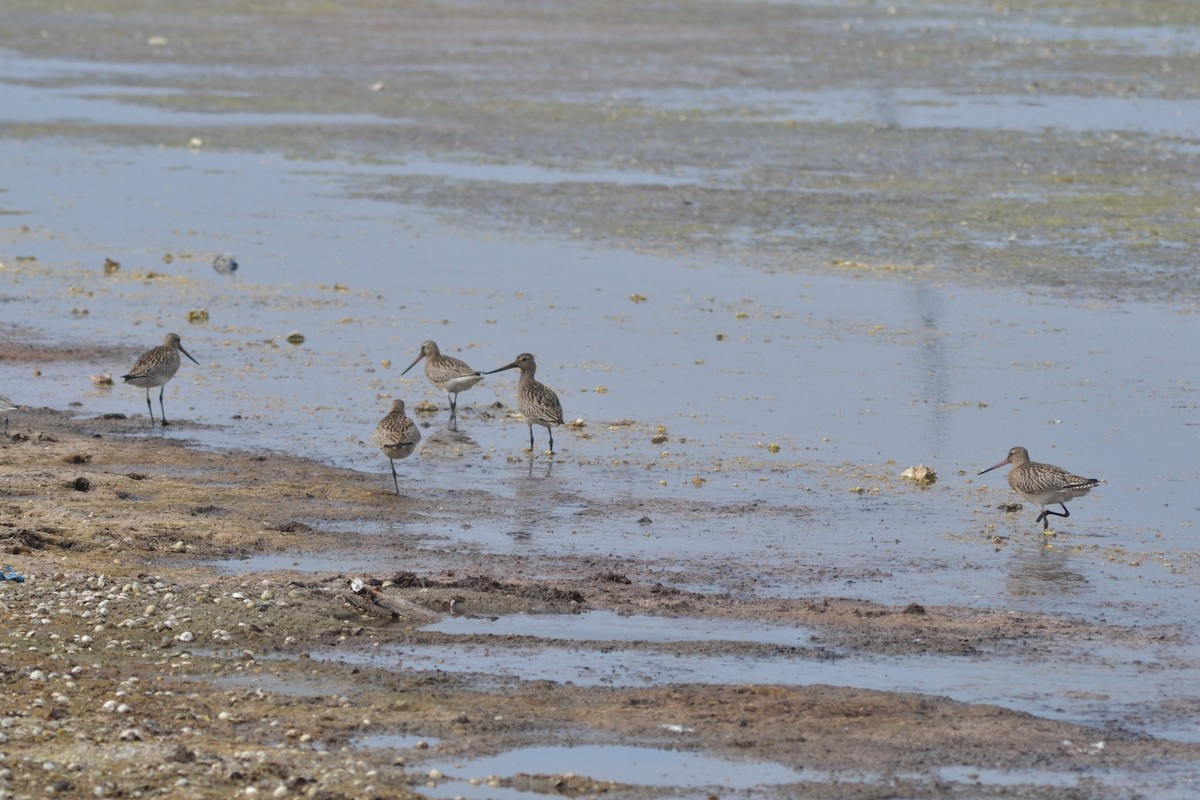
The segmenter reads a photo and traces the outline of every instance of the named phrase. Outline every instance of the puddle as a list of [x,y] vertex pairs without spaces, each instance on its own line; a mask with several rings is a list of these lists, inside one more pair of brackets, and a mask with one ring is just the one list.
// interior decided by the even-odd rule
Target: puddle
[[[1077,790],[1084,796],[1099,796],[1102,789],[1125,792],[1124,796],[1142,796],[1174,800],[1186,800],[1195,794],[1197,780],[1194,774],[1168,766],[1150,772],[1089,768],[1084,772],[1060,773],[1035,769],[1007,772],[999,770],[966,766],[938,768],[936,775],[939,780],[997,790],[1006,794],[1020,787],[1050,787]],[[1102,751],[1102,743],[1078,743],[1078,752],[1097,754]],[[919,780],[928,776],[916,775]]]
[[69,88],[51,89],[44,87],[33,88],[7,84],[2,93],[16,105],[6,103],[0,113],[0,124],[83,122],[105,125],[135,125],[158,126],[167,125],[181,128],[204,129],[213,124],[226,125],[279,126],[304,125],[397,125],[396,121],[372,115],[280,113],[220,113],[184,112],[158,106],[148,101],[156,97],[170,97],[180,95],[180,90],[105,86],[73,86]]
[[[801,781],[805,775],[782,765],[757,761],[732,761],[698,753],[615,745],[583,745],[570,747],[562,746],[529,747],[510,751],[498,756],[453,763],[428,762],[425,766],[438,769],[451,778],[434,787],[416,787],[425,796],[443,798],[479,798],[530,797],[529,793],[487,784],[490,777],[511,778],[519,774],[537,775],[569,773],[599,781],[658,787],[670,787],[694,790],[710,787],[742,790]],[[558,794],[548,784],[540,793]]]
[[426,750],[437,745],[440,740],[436,738],[405,734],[372,734],[352,740],[355,747],[383,748],[401,750]]
[[[1075,134],[1099,131],[1148,134],[1193,139],[1200,133],[1200,101],[1146,97],[1087,97],[1047,93],[1006,94],[903,88],[872,90],[844,90],[825,88],[818,92],[789,91],[785,92],[741,91],[734,95],[709,94],[704,101],[707,107],[757,108],[768,117],[807,123],[853,124],[864,123],[899,129],[964,129],[986,131],[1002,130],[1029,133],[1054,129]],[[677,98],[656,94],[640,98],[643,102],[686,107],[699,99],[691,95]]]
[[386,564],[381,564],[377,553],[353,552],[292,553],[265,553],[232,560],[216,560],[200,562],[225,574],[234,575],[281,570],[311,573],[344,573],[350,575],[372,575],[386,571]]
[[[1181,722],[1163,701],[1171,697],[1185,698],[1200,675],[1200,663],[1191,657],[1098,645],[1090,649],[1056,656],[1042,653],[1035,660],[984,654],[969,656],[864,656],[852,653],[836,659],[813,658],[812,654],[787,650],[751,655],[676,653],[669,648],[625,650],[555,645],[527,645],[502,640],[492,644],[429,645],[418,648],[387,648],[368,654],[333,651],[311,654],[315,658],[417,670],[469,673],[497,680],[550,681],[586,686],[631,687],[670,684],[705,684],[826,685],[943,695],[968,703],[986,703],[1042,716],[1101,727],[1114,724],[1184,741],[1200,741],[1200,726]],[[588,615],[542,615],[540,624],[551,634],[544,638],[587,640]],[[698,621],[680,623],[681,634],[673,638],[666,629],[673,619],[654,626],[660,636],[643,640],[660,643],[722,640],[719,621],[713,636],[703,636]],[[733,641],[785,644],[769,626],[759,639],[757,626],[744,623],[744,637]],[[524,619],[508,624],[532,637],[537,626]],[[453,631],[460,622],[445,619],[431,629]],[[471,620],[464,634],[487,631],[477,620]],[[614,619],[613,638],[596,637],[599,642],[621,639]],[[570,631],[572,624],[580,626],[576,636],[556,636]],[[1157,663],[1160,658],[1173,665],[1167,670]],[[643,622],[635,619],[633,629]]]
[[[967,766],[945,767],[930,773],[906,773],[889,776],[843,771],[796,770],[779,764],[752,760],[735,761],[687,751],[603,745],[525,747],[493,757],[450,763],[433,759],[422,762],[421,769],[438,769],[446,777],[414,788],[426,797],[489,800],[528,800],[532,795],[560,795],[556,776],[573,775],[600,781],[686,792],[668,797],[696,796],[696,792],[718,790],[752,792],[757,796],[794,796],[800,784],[824,786],[836,784],[880,785],[890,779],[935,784],[944,792],[944,783],[1010,792],[1023,787],[1032,790],[1050,788],[1094,792],[1102,789],[1140,792],[1150,790],[1163,800],[1185,800],[1195,789],[1195,776],[1173,768],[1151,776],[1140,772],[1089,768],[1086,772],[1058,772],[1037,769],[1005,771]],[[1103,743],[1080,743],[1080,749],[1098,752]]]
[[382,169],[373,174],[389,174],[420,175],[466,181],[489,181],[519,184],[546,184],[550,185],[566,183],[612,184],[625,186],[640,185],[676,187],[696,183],[695,179],[678,178],[644,171],[573,171],[528,164],[504,164],[472,163],[426,160],[410,160],[397,167]]
[[811,635],[799,628],[723,620],[705,620],[677,617],[625,616],[607,611],[590,611],[582,614],[514,614],[495,617],[461,616],[448,617],[422,629],[455,635],[488,634],[499,636],[524,636],[551,639],[586,641],[658,642],[723,641],[802,646],[810,643]]

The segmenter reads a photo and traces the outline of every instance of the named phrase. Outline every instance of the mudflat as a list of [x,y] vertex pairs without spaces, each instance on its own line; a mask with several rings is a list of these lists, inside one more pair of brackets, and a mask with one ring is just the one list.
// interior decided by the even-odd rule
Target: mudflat
[[[648,798],[735,793],[787,797],[1189,797],[1196,785],[1193,595],[1190,502],[1168,494],[1194,473],[1187,323],[1200,290],[1194,125],[1195,4],[952,4],[290,3],[277,5],[93,2],[86,11],[23,0],[6,4],[3,148],[5,216],[0,364],[22,383],[0,387],[20,405],[0,441],[0,552],[22,582],[0,581],[0,797],[288,797],[523,796],[518,793]],[[386,469],[354,471],[366,417],[399,382],[381,363],[454,321],[454,336],[491,366],[559,339],[571,416],[630,422],[602,445],[577,437],[563,464],[533,453],[524,485],[471,485],[474,456],[455,474],[453,438],[408,463],[398,496]],[[1002,479],[971,485],[963,431],[989,430],[987,465],[1031,418],[1040,437],[1071,408],[1087,410],[1060,429],[1057,445],[1093,459],[1149,442],[1131,477],[1053,540],[1001,516]],[[470,762],[542,746],[619,746],[718,759],[750,775],[741,786],[686,783],[686,769],[654,783],[619,769],[509,769],[489,787]],[[459,272],[502,237],[582,242],[607,254],[578,268],[609,288],[623,249],[686,261],[651,290],[644,265],[607,306],[580,277],[556,294],[523,255]],[[95,364],[126,365],[175,328],[205,356],[167,391],[173,427],[151,428],[139,389],[118,402],[80,390]],[[946,465],[935,517],[897,491],[845,514],[845,495],[896,486],[906,452],[853,429],[864,419],[884,419],[889,434],[921,427],[920,408],[935,408],[931,447]],[[724,398],[737,425],[673,456],[655,430]],[[543,545],[518,541],[559,512],[582,515],[593,543],[612,528],[613,547]],[[430,258],[405,248],[425,231],[414,208],[491,243]],[[681,330],[711,342],[759,341],[727,359],[684,348],[629,366]],[[208,284],[210,248],[255,247],[238,283]],[[670,411],[648,410],[641,377],[659,370],[688,389]],[[325,461],[255,449],[267,414],[279,412],[277,450],[345,444]],[[501,445],[483,436],[472,455],[524,468],[522,424]],[[824,290],[761,278],[811,273],[863,284],[830,304]],[[1173,331],[1128,355],[1080,322],[1132,334]],[[835,408],[780,419],[812,381]],[[968,575],[953,585],[951,605],[924,601],[934,570]],[[625,334],[631,319],[646,329],[613,353],[579,350],[585,340]],[[542,635],[489,623],[522,618],[578,621]],[[790,470],[765,500],[727,487]],[[962,684],[899,678],[947,665],[975,680]],[[463,415],[480,429],[509,418],[486,399]],[[714,308],[734,320],[771,320],[749,334],[707,322]],[[638,551],[641,518],[647,530],[696,531]],[[902,295],[879,288],[913,287],[913,314],[883,326]],[[997,365],[997,391],[949,359]],[[877,373],[919,350],[915,370],[889,385]],[[761,460],[772,438],[795,437],[786,463]],[[1002,587],[969,607],[976,568]],[[436,485],[419,486],[426,457],[448,459]],[[249,375],[269,378],[264,397],[235,397]],[[317,347],[282,349],[296,319]],[[939,306],[970,308],[968,340]],[[818,552],[829,536],[857,536],[862,547]],[[697,386],[671,364],[708,360]],[[994,309],[984,294],[1015,290],[1030,293]],[[989,404],[1029,415],[956,416]],[[541,504],[527,526],[518,513],[530,495]],[[796,352],[833,353],[823,365],[793,358]],[[715,291],[698,273],[734,273]],[[631,623],[610,637],[596,619]],[[386,225],[354,203],[381,204]],[[612,483],[588,492],[603,467]],[[627,312],[653,308],[655,325]],[[386,284],[400,262],[406,284]]]
[[[430,498],[392,492],[390,481],[293,457],[198,449],[146,429],[146,419],[88,419],[46,409],[17,412],[0,446],[0,548],[24,581],[0,585],[2,786],[5,796],[249,796],[399,797],[432,781],[425,761],[478,757],[519,747],[576,742],[611,742],[694,751],[726,759],[776,762],[808,777],[777,791],[832,798],[994,796],[972,790],[972,774],[947,779],[938,770],[985,763],[992,770],[1108,774],[1200,759],[1200,746],[1054,721],[990,705],[961,703],[942,697],[821,685],[715,685],[680,683],[635,687],[505,679],[483,673],[405,667],[406,656],[428,648],[485,646],[515,659],[556,643],[521,636],[453,635],[421,629],[446,615],[605,611],[672,618],[762,621],[814,633],[796,645],[687,640],[658,645],[681,661],[718,655],[755,658],[786,650],[791,659],[835,662],[847,649],[896,655],[1037,649],[1106,637],[1128,644],[1138,632],[1058,618],[949,607],[888,606],[845,599],[747,599],[685,591],[627,576],[617,559],[507,556],[485,573],[446,546],[426,570],[362,575],[277,570],[229,575],[213,562],[258,554],[321,553],[404,544],[355,534],[353,524],[383,518],[401,522],[453,501],[463,524],[483,521],[498,510],[484,492]],[[665,790],[565,774],[506,777],[498,786],[539,780],[559,794],[653,797]],[[572,641],[572,647],[633,655],[649,645],[626,641]],[[437,741],[435,748],[372,747],[370,738],[392,734]],[[1021,796],[1072,797],[1078,790],[1043,786]],[[856,780],[826,780],[853,772]]]

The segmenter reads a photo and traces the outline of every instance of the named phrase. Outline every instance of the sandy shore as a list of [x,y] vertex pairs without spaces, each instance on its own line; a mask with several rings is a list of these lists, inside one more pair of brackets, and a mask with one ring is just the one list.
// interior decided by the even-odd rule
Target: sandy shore
[[[1097,730],[947,698],[824,686],[688,685],[612,688],[410,669],[372,654],[451,644],[510,648],[515,659],[531,646],[523,637],[451,636],[416,628],[447,613],[598,610],[655,615],[771,621],[819,631],[803,656],[835,660],[845,648],[891,654],[965,653],[1108,637],[1128,643],[1139,633],[1060,619],[955,608],[889,607],[842,599],[742,600],[683,591],[626,577],[619,566],[596,558],[521,565],[519,558],[497,559],[493,572],[478,575],[447,546],[435,572],[372,575],[376,599],[350,603],[349,575],[276,572],[230,576],[214,570],[212,560],[268,552],[318,552],[372,545],[367,537],[323,531],[330,525],[419,515],[447,499],[392,495],[390,481],[294,458],[195,449],[176,440],[186,425],[164,436],[135,419],[83,419],[50,410],[17,411],[0,446],[0,543],[8,562],[27,580],[2,584],[3,644],[0,786],[2,795],[229,797],[253,787],[271,796],[402,797],[428,780],[424,754],[453,759],[567,740],[688,749],[727,758],[775,761],[815,777],[787,790],[815,798],[997,796],[935,775],[939,767],[978,763],[997,770],[1112,771],[1199,758],[1200,747],[1111,730]],[[589,776],[541,776],[560,793],[652,798],[662,790],[595,783]],[[717,653],[752,655],[780,646],[751,643],[685,642],[670,645],[680,658]],[[356,744],[364,736],[404,733],[438,740],[436,748],[405,753]],[[464,522],[493,513],[485,493],[461,496]],[[1022,797],[1076,797],[1077,790],[1041,787]],[[575,646],[636,651],[644,642],[595,642]],[[860,782],[830,782],[815,775],[860,772]],[[553,580],[514,576],[531,572],[563,576]]]

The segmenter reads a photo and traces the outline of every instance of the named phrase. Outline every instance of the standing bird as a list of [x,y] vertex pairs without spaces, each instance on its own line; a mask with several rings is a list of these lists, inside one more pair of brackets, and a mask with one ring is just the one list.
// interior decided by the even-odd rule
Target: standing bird
[[[1064,501],[1085,495],[1101,482],[1097,479],[1078,477],[1057,466],[1030,461],[1026,448],[1018,446],[1012,448],[1004,460],[978,473],[980,475],[1008,464],[1013,466],[1007,476],[1010,487],[1029,502],[1039,505],[1042,511],[1035,521],[1043,521],[1043,529],[1048,530],[1048,514],[1066,518],[1070,516]],[[1044,507],[1050,504],[1060,504],[1063,513],[1050,511]]]
[[165,337],[162,345],[145,352],[137,361],[129,373],[123,376],[124,381],[133,385],[146,388],[146,399],[153,425],[154,421],[149,389],[156,386],[160,387],[160,410],[162,414],[161,424],[165,426],[169,424],[165,417],[165,410],[163,406],[163,393],[166,383],[172,379],[178,370],[181,362],[179,354],[182,353],[198,365],[195,359],[182,347],[179,335],[175,333],[169,333]]
[[482,380],[483,376],[464,362],[454,357],[442,355],[436,343],[431,340],[423,342],[419,355],[401,374],[405,374],[423,358],[427,358],[424,369],[427,378],[436,387],[445,392],[450,403],[452,429],[456,428],[456,410],[458,393],[471,388]]
[[231,253],[226,252],[221,254],[214,258],[212,265],[214,270],[221,275],[231,275],[236,272],[239,266],[235,256]]
[[561,405],[555,393],[543,384],[535,380],[536,364],[534,356],[528,353],[521,353],[512,363],[483,374],[490,374],[514,368],[520,368],[520,376],[517,389],[517,408],[529,426],[530,436],[530,452],[534,447],[533,424],[545,426],[549,435],[550,446],[549,453],[554,454],[552,426],[564,424]]
[[8,411],[19,410],[19,407],[13,404],[7,397],[0,395],[0,412],[5,412],[5,434],[7,434],[9,429],[9,420],[7,414]]
[[389,459],[393,476],[396,494],[399,495],[398,480],[393,460],[406,458],[414,452],[421,439],[420,431],[412,419],[406,416],[404,402],[399,399],[394,399],[388,414],[378,423],[375,433],[375,443]]

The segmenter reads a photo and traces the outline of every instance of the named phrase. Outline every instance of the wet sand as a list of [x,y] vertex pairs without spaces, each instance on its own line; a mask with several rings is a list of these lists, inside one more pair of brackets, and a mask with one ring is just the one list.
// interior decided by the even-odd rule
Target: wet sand
[[[537,744],[616,742],[694,751],[733,760],[770,761],[815,777],[765,794],[838,798],[995,796],[965,775],[949,780],[941,771],[971,765],[1001,772],[1101,776],[1151,774],[1155,765],[1196,763],[1200,745],[1163,741],[1119,729],[1091,728],[943,697],[827,686],[715,685],[591,686],[404,667],[405,654],[450,643],[519,655],[530,643],[525,637],[439,634],[418,628],[446,615],[608,610],[623,614],[762,621],[814,632],[814,642],[789,647],[791,658],[832,661],[848,650],[893,654],[959,654],[1013,648],[1027,654],[1102,639],[1133,644],[1157,634],[1054,617],[951,607],[894,606],[819,597],[761,600],[683,591],[625,574],[625,559],[508,556],[488,568],[448,547],[421,554],[426,570],[370,575],[276,571],[231,576],[214,568],[213,559],[371,547],[370,537],[328,531],[342,523],[413,519],[454,501],[464,524],[483,523],[498,512],[499,500],[479,491],[450,497],[395,496],[385,476],[337,469],[294,457],[200,450],[145,430],[145,419],[87,419],[49,410],[18,411],[0,449],[0,547],[28,580],[3,584],[3,790],[15,796],[168,794],[180,797],[233,796],[251,786],[274,796],[401,797],[429,781],[425,761],[472,758]],[[661,788],[613,786],[584,776],[540,776],[560,794],[655,797]],[[724,654],[747,658],[782,646],[701,640],[663,645],[680,660]],[[439,742],[430,749],[355,746],[363,737],[400,733]],[[1079,789],[1023,784],[1015,778],[1022,797],[1074,797]],[[379,595],[356,608],[347,598],[351,578],[363,577]],[[574,643],[601,652],[637,652],[645,642]],[[1125,796],[1098,783],[1092,797]]]

